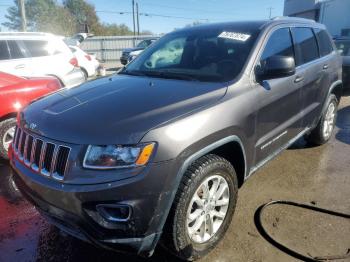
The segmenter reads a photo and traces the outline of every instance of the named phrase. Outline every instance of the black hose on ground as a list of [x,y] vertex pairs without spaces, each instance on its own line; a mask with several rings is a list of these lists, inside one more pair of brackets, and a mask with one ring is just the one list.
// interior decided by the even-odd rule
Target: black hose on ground
[[342,255],[323,256],[323,257],[319,256],[315,257],[308,254],[308,255],[301,254],[283,244],[278,242],[270,236],[263,226],[261,220],[264,211],[268,206],[277,205],[284,205],[293,206],[310,210],[334,216],[350,219],[350,214],[347,214],[325,209],[317,207],[310,205],[302,204],[290,201],[279,200],[275,201],[272,201],[262,205],[257,209],[254,215],[254,219],[255,225],[260,234],[270,243],[282,251],[286,253],[295,258],[308,262],[315,262],[337,260],[343,259],[350,258],[350,247],[347,251],[346,254]]

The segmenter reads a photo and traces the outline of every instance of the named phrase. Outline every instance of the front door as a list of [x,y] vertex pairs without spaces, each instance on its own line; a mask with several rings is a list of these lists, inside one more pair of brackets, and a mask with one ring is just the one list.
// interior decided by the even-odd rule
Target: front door
[[[256,139],[255,150],[256,150],[255,161],[257,165],[269,157],[296,136],[301,130],[301,116],[302,106],[300,102],[301,96],[301,78],[296,74],[288,77],[284,77],[275,79],[265,80],[255,85],[256,92],[258,99],[258,105]],[[274,56],[281,56],[294,57],[293,45],[289,28],[279,28],[272,31],[269,36],[260,58],[260,63],[264,63],[267,58]]]

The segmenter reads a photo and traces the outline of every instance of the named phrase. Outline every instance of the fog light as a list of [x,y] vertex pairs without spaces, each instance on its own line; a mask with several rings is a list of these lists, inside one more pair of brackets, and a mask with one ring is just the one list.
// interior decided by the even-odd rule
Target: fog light
[[101,216],[105,218],[106,220],[114,222],[123,222],[128,221],[131,215],[131,207],[127,205],[113,204],[100,204],[96,206],[97,211],[99,212]]

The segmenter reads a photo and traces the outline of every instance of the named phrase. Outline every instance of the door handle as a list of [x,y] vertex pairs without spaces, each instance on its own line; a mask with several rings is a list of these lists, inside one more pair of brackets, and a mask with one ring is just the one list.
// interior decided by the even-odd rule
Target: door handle
[[323,70],[326,70],[330,67],[328,66],[330,65],[326,64],[324,65],[323,66]]
[[300,76],[297,76],[294,81],[296,83],[298,83],[304,80],[304,77]]
[[16,66],[15,65],[15,69],[21,69],[25,68],[25,64],[20,64]]

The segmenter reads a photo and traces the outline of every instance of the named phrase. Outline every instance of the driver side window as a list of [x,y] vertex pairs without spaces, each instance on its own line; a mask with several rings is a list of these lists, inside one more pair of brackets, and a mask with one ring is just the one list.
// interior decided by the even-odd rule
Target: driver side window
[[262,62],[269,58],[273,56],[283,56],[294,57],[293,46],[291,36],[289,29],[290,28],[281,28],[272,33],[266,45],[263,53],[260,60]]

